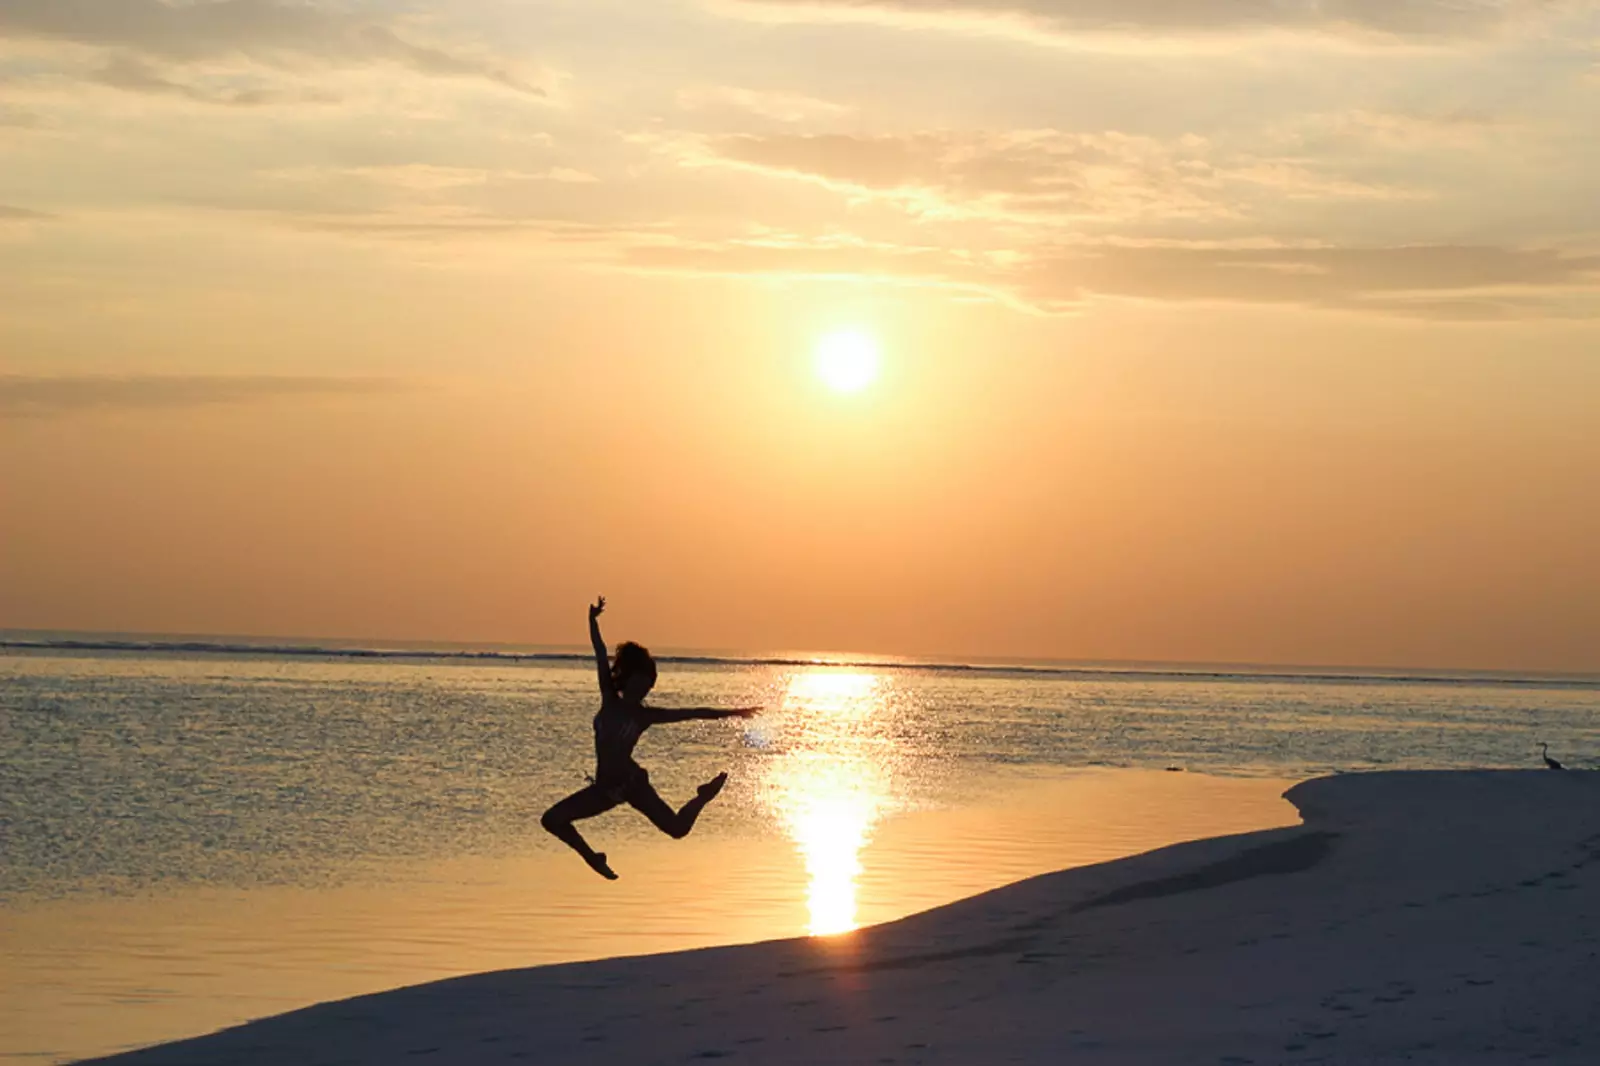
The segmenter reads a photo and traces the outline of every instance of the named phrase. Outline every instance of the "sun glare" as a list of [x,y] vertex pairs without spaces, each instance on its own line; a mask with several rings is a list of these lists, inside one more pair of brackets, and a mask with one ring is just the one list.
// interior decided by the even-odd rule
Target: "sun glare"
[[854,393],[864,390],[877,379],[879,371],[879,352],[877,342],[865,332],[851,329],[831,332],[820,338],[815,349],[815,364],[818,375],[829,388],[842,393]]
[[876,721],[887,713],[885,680],[879,675],[818,670],[798,672],[790,677],[781,711],[788,719],[786,752],[770,762],[766,777],[767,796],[798,848],[808,875],[807,900],[811,934],[825,937],[857,928],[857,883],[862,871],[861,854],[889,803],[889,762]]

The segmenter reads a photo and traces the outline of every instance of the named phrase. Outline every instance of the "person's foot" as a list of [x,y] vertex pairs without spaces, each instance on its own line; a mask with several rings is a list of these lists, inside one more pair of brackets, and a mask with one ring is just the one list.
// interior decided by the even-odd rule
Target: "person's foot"
[[716,797],[727,782],[728,774],[724,772],[699,787],[697,796],[704,802],[708,802]]
[[599,874],[609,880],[617,880],[618,876],[609,866],[604,853],[593,853],[592,856],[586,856],[585,861]]

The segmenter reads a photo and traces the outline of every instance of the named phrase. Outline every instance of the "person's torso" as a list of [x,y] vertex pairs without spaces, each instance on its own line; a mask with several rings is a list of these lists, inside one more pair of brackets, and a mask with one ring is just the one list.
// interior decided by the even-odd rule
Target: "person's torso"
[[637,766],[632,757],[634,749],[648,723],[636,711],[620,701],[604,701],[593,721],[597,766],[597,780],[627,777]]

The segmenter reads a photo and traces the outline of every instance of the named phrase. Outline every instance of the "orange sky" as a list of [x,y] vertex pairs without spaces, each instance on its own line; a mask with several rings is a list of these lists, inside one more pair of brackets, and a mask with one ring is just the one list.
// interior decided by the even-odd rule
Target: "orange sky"
[[[1600,671],[1600,343],[1593,122],[1600,117],[1600,21],[1591,5],[1429,3],[1240,20],[1237,4],[1148,4],[1135,17],[1089,0],[585,4],[470,0],[291,7],[268,0],[178,7],[151,0],[64,9],[39,0],[0,2],[0,627],[463,641],[581,643],[584,602],[605,591],[616,631],[660,646]],[[854,397],[829,392],[812,371],[817,338],[846,325],[877,339],[883,375]]]

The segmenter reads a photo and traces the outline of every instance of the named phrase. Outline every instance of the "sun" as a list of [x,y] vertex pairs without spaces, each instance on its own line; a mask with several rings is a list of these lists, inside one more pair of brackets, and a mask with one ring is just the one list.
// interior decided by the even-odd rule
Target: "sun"
[[818,340],[815,350],[815,365],[817,374],[828,387],[840,393],[857,393],[868,387],[877,379],[879,371],[879,348],[874,338],[861,330],[847,329],[828,333]]

